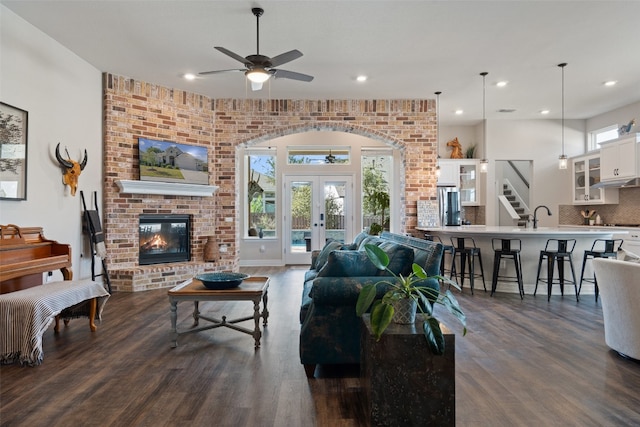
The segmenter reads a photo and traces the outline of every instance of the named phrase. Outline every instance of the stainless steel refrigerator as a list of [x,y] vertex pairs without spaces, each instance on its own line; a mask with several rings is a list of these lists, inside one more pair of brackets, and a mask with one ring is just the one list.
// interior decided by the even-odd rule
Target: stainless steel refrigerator
[[461,223],[461,206],[460,193],[458,188],[454,186],[437,186],[438,194],[440,222],[441,226],[459,226]]

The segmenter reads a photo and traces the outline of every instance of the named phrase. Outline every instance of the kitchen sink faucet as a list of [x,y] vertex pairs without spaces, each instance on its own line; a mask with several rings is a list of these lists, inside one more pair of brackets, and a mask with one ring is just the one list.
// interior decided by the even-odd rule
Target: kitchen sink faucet
[[538,220],[537,217],[537,210],[540,208],[545,208],[547,211],[548,216],[551,216],[552,214],[550,210],[547,206],[543,205],[540,205],[535,208],[533,218],[533,228],[536,229],[537,229]]

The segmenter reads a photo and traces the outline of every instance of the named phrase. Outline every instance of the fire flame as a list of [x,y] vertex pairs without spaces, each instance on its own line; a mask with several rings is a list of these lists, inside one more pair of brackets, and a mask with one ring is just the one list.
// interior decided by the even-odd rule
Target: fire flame
[[157,234],[156,234],[149,240],[145,242],[141,245],[141,249],[146,250],[160,249],[162,250],[166,249],[168,245],[167,241],[163,239],[161,235]]

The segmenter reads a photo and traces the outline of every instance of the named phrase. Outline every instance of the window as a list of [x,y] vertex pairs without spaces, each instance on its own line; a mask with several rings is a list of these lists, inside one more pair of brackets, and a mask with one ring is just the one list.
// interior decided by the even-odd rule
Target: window
[[246,152],[245,161],[246,169],[245,183],[247,206],[246,212],[247,212],[245,229],[249,237],[273,237],[277,236],[276,207],[277,194],[276,187],[276,155],[275,150],[263,150],[259,151]]
[[612,125],[607,127],[590,132],[589,144],[588,151],[600,149],[600,144],[604,142],[612,140],[618,138],[618,125]]
[[307,165],[311,164],[315,165],[330,164],[350,164],[350,152],[349,147],[322,147],[318,148],[314,147],[288,147],[288,153],[287,160],[288,164],[302,164]]
[[363,148],[361,161],[362,169],[362,221],[363,227],[373,227],[375,230],[376,224],[380,226],[382,230],[389,230],[390,222],[390,194],[393,159],[392,150],[369,150]]

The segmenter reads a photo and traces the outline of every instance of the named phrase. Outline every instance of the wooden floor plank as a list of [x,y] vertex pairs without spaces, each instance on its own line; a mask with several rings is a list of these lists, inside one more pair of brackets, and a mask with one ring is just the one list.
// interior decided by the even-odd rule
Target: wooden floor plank
[[[272,276],[269,294],[269,318],[260,349],[254,349],[252,336],[224,328],[179,336],[178,347],[171,349],[169,306],[166,289],[135,293],[115,293],[107,304],[97,331],[92,334],[82,320],[74,320],[57,335],[50,329],[44,335],[44,364],[33,368],[16,365],[0,366],[0,426],[141,426],[145,425],[164,426],[364,426],[364,409],[357,366],[319,366],[316,379],[308,380],[299,362],[298,341],[300,327],[298,317],[305,267],[263,268],[242,268],[244,273]],[[522,302],[517,295],[497,293],[493,298],[479,290],[473,296],[465,292],[458,297],[468,319],[468,335],[463,338],[457,324],[441,308],[437,311],[456,334],[456,417],[458,426],[623,426],[640,424],[640,363],[622,358],[605,346],[601,306],[587,295],[578,303],[571,297],[526,296]],[[201,311],[215,317],[226,315],[233,318],[252,314],[252,305],[246,302],[202,302]],[[178,304],[178,328],[190,328],[192,321],[192,304]]]

